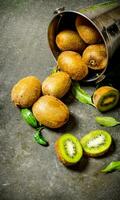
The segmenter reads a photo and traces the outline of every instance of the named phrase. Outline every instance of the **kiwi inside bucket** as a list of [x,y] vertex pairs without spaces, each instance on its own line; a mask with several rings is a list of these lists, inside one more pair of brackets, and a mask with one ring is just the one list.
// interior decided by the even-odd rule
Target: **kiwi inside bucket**
[[[87,17],[83,14],[79,12],[73,11],[67,11],[67,10],[56,14],[50,23],[48,29],[48,39],[50,48],[56,61],[58,57],[61,52],[61,50],[57,47],[56,42],[56,38],[57,34],[64,30],[68,29],[70,30],[77,31],[75,24],[75,19],[76,21],[77,16],[82,16],[80,17],[88,21],[91,26],[92,26],[98,31],[101,36],[101,43],[105,44],[106,47],[106,42],[102,34],[99,30],[98,28],[93,21],[92,21]],[[104,76],[102,75],[105,73],[107,66],[103,69],[99,70],[95,70],[89,69],[89,73],[88,74],[83,80],[83,82],[91,82],[101,79],[99,80],[103,79]],[[108,56],[107,47],[106,48],[107,58],[108,60]],[[82,57],[82,53],[80,51],[80,53]]]

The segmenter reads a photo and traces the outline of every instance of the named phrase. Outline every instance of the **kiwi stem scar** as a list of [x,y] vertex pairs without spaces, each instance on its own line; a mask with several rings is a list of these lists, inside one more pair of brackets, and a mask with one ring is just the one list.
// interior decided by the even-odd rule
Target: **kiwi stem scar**
[[96,65],[96,61],[92,59],[92,60],[89,61],[90,65],[95,66]]

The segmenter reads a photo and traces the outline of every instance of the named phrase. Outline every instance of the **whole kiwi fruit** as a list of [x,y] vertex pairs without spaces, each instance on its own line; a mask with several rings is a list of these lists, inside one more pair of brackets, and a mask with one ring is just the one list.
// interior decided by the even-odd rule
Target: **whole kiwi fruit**
[[32,106],[35,101],[40,97],[41,93],[41,83],[39,79],[37,77],[33,76],[28,76],[18,81],[13,87],[11,93],[11,99],[13,103],[17,106],[21,107],[22,108],[26,108]]
[[59,71],[50,75],[43,81],[42,86],[42,91],[44,95],[52,95],[58,98],[60,98],[64,96],[68,91],[69,90],[71,85],[71,81],[70,76],[65,72]]
[[87,76],[88,72],[88,68],[86,64],[82,61],[81,56],[80,54],[73,51],[65,51],[61,53],[60,54],[58,57],[58,68],[59,68],[63,71],[67,73],[68,73],[71,78],[71,79],[76,80],[81,80]]
[[70,30],[65,30],[61,31],[61,32],[57,34],[56,39],[56,43],[59,49],[63,51],[69,51],[67,50],[78,51],[82,51],[84,50],[86,46],[85,42],[84,42],[76,31]]
[[98,31],[92,24],[93,23],[91,23],[86,19],[78,15],[75,22],[75,25],[78,32],[83,41],[88,44],[95,44],[100,42],[101,41],[101,37],[99,32]]
[[83,152],[82,147],[78,139],[73,135],[69,133],[65,133],[67,134],[64,134],[57,139],[55,143],[55,151],[58,158],[65,166],[73,165],[80,161],[81,157],[82,159]]
[[33,104],[32,109],[33,113],[35,117],[38,121],[40,123],[46,126],[46,127],[53,128],[58,128],[62,126],[68,121],[69,117],[69,110],[67,106],[61,101],[55,97],[54,96],[46,95],[41,97]]
[[80,142],[83,148],[85,154],[91,157],[97,157],[102,155],[106,153],[110,147],[112,142],[112,138],[110,134],[107,131],[103,130],[93,130],[95,131],[91,131],[87,134],[81,138]]
[[82,58],[83,62],[89,67],[87,68],[90,68],[94,70],[100,70],[104,69],[107,65],[107,57],[106,48],[104,44],[96,44],[94,45],[90,45],[83,51]]

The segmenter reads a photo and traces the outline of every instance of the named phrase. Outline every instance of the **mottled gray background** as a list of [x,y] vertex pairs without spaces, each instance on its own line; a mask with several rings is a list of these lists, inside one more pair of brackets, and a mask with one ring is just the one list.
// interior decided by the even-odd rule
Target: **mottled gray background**
[[[85,0],[48,0],[0,0],[0,200],[74,200],[118,200],[120,195],[120,173],[116,172],[109,174],[101,174],[99,170],[111,161],[120,159],[120,128],[119,126],[112,128],[102,128],[111,132],[116,146],[104,157],[97,159],[89,159],[85,158],[75,167],[71,169],[65,168],[56,158],[54,151],[54,142],[62,133],[71,132],[79,138],[90,130],[100,128],[100,126],[95,123],[95,115],[102,115],[97,110],[90,106],[81,104],[66,97],[65,101],[69,107],[71,115],[69,123],[64,127],[56,131],[46,129],[42,132],[49,142],[50,146],[46,148],[39,145],[33,141],[33,136],[34,130],[30,127],[22,120],[18,109],[13,106],[10,100],[10,92],[13,85],[21,78],[28,75],[35,75],[43,81],[55,64],[51,51],[50,51],[47,39],[47,32],[48,26],[53,16],[53,11],[57,8],[63,6],[69,9],[75,9],[84,7],[99,2],[103,2],[105,1]],[[120,120],[120,109],[119,107],[105,115],[113,116]],[[91,85],[85,89],[91,94],[94,89]]]

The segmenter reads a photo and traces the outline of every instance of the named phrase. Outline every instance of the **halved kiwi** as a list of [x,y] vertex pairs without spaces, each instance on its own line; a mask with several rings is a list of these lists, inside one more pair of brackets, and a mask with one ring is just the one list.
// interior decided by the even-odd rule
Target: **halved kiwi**
[[119,91],[113,87],[109,86],[103,86],[101,87],[96,90],[95,91],[93,94],[93,102],[96,107],[99,111],[104,112],[109,110],[116,106],[119,100],[120,96]]
[[91,157],[97,157],[102,155],[106,152],[108,151],[109,147],[110,147],[112,142],[112,138],[110,134],[106,131],[102,130],[94,130],[96,131],[92,131],[87,134],[83,137],[81,138],[80,142],[86,155],[90,156]]
[[104,69],[107,65],[107,57],[106,48],[104,44],[96,44],[94,45],[89,45],[84,51],[82,57],[83,62],[87,65],[87,67],[92,69],[95,70],[100,70]]
[[79,141],[74,135],[68,133],[66,134],[65,134],[58,138],[56,142],[55,143],[55,150],[58,158],[63,164],[67,166],[69,165],[73,165],[77,163],[81,158],[83,154],[83,151],[81,145]]

